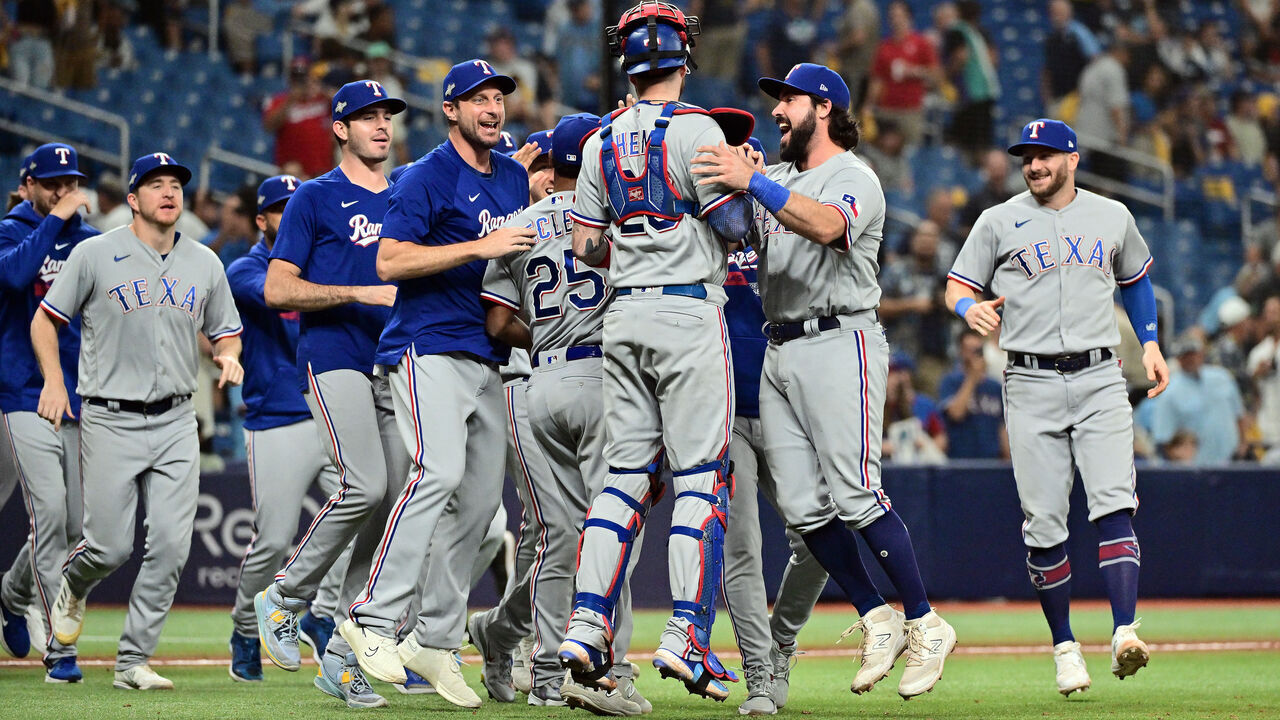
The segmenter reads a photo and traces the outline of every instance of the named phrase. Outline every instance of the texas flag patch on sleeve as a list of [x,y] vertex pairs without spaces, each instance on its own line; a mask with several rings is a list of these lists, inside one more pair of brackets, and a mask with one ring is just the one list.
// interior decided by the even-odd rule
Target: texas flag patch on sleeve
[[842,199],[850,208],[855,219],[858,218],[860,213],[857,201],[855,197],[846,193]]

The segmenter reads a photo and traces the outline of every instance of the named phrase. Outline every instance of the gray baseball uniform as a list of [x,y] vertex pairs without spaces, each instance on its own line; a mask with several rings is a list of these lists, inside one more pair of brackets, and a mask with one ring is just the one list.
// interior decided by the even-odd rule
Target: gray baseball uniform
[[[643,101],[605,121],[605,129],[586,140],[572,219],[594,229],[614,226],[609,280],[618,291],[603,320],[605,460],[610,468],[602,492],[593,501],[582,539],[575,605],[566,637],[604,651],[632,543],[650,504],[663,454],[672,471],[675,497],[668,553],[674,614],[664,630],[660,648],[695,662],[702,662],[711,628],[723,533],[728,511],[728,454],[734,408],[733,380],[724,315],[725,246],[705,220],[708,213],[734,198],[717,185],[699,185],[689,166],[698,146],[722,143],[724,131],[699,108]],[[677,219],[663,219],[652,211],[656,191],[629,178],[653,178],[661,170],[665,203],[673,196],[693,204],[662,209]],[[670,118],[661,137],[666,167],[645,170],[664,115]]]
[[[61,571],[69,549],[81,540],[82,500],[80,461],[80,428],[78,422],[64,422],[58,430],[35,413],[23,411],[6,413],[3,418],[6,431],[13,439],[12,450],[18,465],[29,517],[62,520],[62,526],[50,527],[35,526],[39,536],[31,537],[21,553],[28,556],[4,577],[5,606],[19,611],[27,605],[17,603],[24,595],[35,601],[49,641],[45,659],[49,661],[77,655],[74,645],[64,646],[52,638],[52,631],[48,626],[47,608],[52,604],[61,585]],[[56,482],[36,482],[37,478],[56,479]]]
[[882,238],[885,207],[879,180],[865,162],[851,153],[843,153],[801,173],[791,162],[769,166],[767,176],[792,190],[841,211],[846,222],[845,250],[821,246],[793,233],[766,212],[759,215],[761,296],[765,314],[770,323],[803,323],[804,335],[783,343],[771,342],[766,351],[760,393],[760,411],[766,456],[774,479],[787,489],[776,496],[778,510],[789,527],[803,533],[819,528],[837,516],[853,528],[863,528],[889,510],[889,500],[880,489],[880,445],[888,366],[888,344],[875,312],[881,294],[876,279],[878,246]]
[[[316,483],[327,496],[339,490],[338,476],[321,441],[321,434],[314,420],[305,421],[259,430],[245,430],[245,445],[254,515],[254,533],[243,558],[232,618],[236,631],[247,637],[257,637],[258,630],[254,607],[254,595],[272,582],[276,571],[288,555],[302,509],[302,501],[312,484]],[[330,617],[340,606],[340,588],[349,560],[344,556],[333,564],[342,572],[328,571],[318,586],[313,611],[319,616]]]
[[[1149,249],[1125,205],[1081,189],[1069,205],[1056,211],[1041,205],[1027,191],[982,213],[958,255],[948,278],[981,293],[987,289],[1005,298],[999,347],[1022,359],[1005,369],[1005,410],[1016,483],[1026,519],[1023,529],[1025,543],[1031,548],[1049,548],[1066,541],[1070,490],[1078,467],[1086,489],[1091,521],[1116,511],[1136,508],[1132,413],[1118,362],[1109,351],[1121,342],[1112,304],[1116,286],[1134,283],[1143,277],[1152,263]],[[1088,355],[1088,365],[1064,372],[1025,356],[1058,356],[1078,353]]]
[[[532,352],[538,363],[524,392],[527,418],[516,433],[526,439],[522,447],[533,445],[550,470],[543,483],[531,484],[539,501],[535,512],[546,532],[538,541],[538,554],[531,573],[536,624],[532,674],[534,687],[555,683],[564,675],[556,654],[572,602],[573,573],[577,544],[591,499],[600,493],[608,468],[603,457],[601,336],[603,315],[614,295],[601,271],[586,266],[572,255],[572,190],[552,194],[509,221],[509,225],[530,227],[538,232],[537,244],[529,251],[489,261],[481,297],[521,313],[530,322]],[[624,582],[613,645],[615,657],[626,655],[630,633],[629,593]],[[520,637],[507,636],[504,641],[513,647]]]
[[198,443],[195,418],[188,398],[195,389],[199,350],[196,336],[202,332],[213,341],[241,333],[241,324],[220,262],[214,253],[192,239],[178,238],[172,250],[163,257],[124,226],[82,242],[72,253],[40,306],[63,323],[82,313],[82,339],[77,392],[82,396],[81,445],[84,504],[84,538],[72,553],[63,572],[70,592],[84,598],[96,583],[126,561],[133,551],[134,519],[139,495],[147,507],[146,550],[131,596],[116,663],[117,672],[145,663],[154,651],[188,553],[199,488]]

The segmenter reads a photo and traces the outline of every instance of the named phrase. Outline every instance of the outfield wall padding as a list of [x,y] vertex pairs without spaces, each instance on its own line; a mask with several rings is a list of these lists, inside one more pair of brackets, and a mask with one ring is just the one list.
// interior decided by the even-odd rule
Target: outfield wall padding
[[[1280,596],[1280,471],[1252,466],[1211,469],[1140,468],[1138,488],[1141,505],[1133,523],[1142,547],[1142,597],[1241,597]],[[939,467],[884,467],[884,487],[911,532],[928,591],[934,599],[1032,598],[1020,535],[1021,515],[1010,468],[1002,463],[959,462]],[[232,465],[226,472],[204,476],[191,551],[177,594],[177,603],[231,606],[241,554],[253,531],[246,470],[243,465]],[[647,539],[632,588],[637,606],[669,607],[665,550],[672,501],[668,497],[652,511],[646,526]],[[1104,597],[1104,590],[1096,564],[1096,532],[1089,523],[1082,485],[1078,479],[1072,495],[1069,550],[1073,568],[1073,590],[1076,597]],[[761,550],[767,588],[772,598],[788,553],[781,523],[767,502],[760,500],[764,541]],[[18,491],[0,510],[0,567],[7,568],[25,540],[28,522]],[[142,522],[133,559],[93,591],[93,602],[125,603],[142,556]],[[488,575],[472,593],[473,606],[493,604],[496,591]],[[504,496],[510,530],[518,532],[520,507],[509,482]],[[893,588],[864,547],[863,558],[886,597],[894,596]],[[303,521],[307,523],[323,499],[314,494],[305,504]],[[824,598],[839,600],[838,590],[829,583]]]

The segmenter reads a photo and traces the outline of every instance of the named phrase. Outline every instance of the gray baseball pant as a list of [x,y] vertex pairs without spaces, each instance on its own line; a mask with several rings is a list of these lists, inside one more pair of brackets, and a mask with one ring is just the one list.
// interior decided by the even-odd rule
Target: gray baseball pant
[[[591,502],[601,491],[609,468],[602,455],[605,440],[603,423],[602,358],[592,358],[553,362],[548,352],[534,370],[527,391],[529,419],[534,439],[551,467],[555,488],[555,501],[546,504],[563,515],[555,516],[548,509],[542,513],[548,530],[541,563],[535,568],[535,609],[538,619],[533,657],[533,686],[548,685],[564,676],[556,654],[571,611],[578,543]],[[629,649],[633,631],[629,582],[625,577],[616,608],[612,650],[616,660],[621,661]],[[643,530],[634,542],[627,579],[642,550]]]
[[744,668],[756,666],[768,667],[772,641],[788,647],[795,642],[795,636],[808,619],[827,581],[827,573],[813,557],[799,536],[787,531],[792,553],[776,596],[772,618],[768,613],[761,555],[762,535],[759,520],[757,489],[776,507],[777,488],[764,460],[763,430],[759,418],[736,416],[730,452],[734,467],[735,493],[731,502],[731,521],[725,540],[723,586],[725,604],[733,626]]
[[[340,624],[346,617],[347,608],[364,587],[388,510],[403,486],[408,459],[396,429],[389,385],[386,379],[347,368],[309,375],[309,391],[304,396],[318,424],[332,463],[339,472],[340,486],[318,513],[291,558],[276,577],[280,593],[293,608],[301,610],[318,589],[322,579],[350,545],[350,559],[333,619]],[[335,633],[326,652],[343,656],[351,650],[340,634]]]
[[[254,519],[254,534],[248,545],[241,565],[240,576],[232,618],[236,632],[245,637],[257,637],[258,632],[253,598],[259,590],[272,582],[275,572],[288,556],[302,510],[303,499],[314,481],[329,496],[339,490],[338,476],[321,441],[320,431],[313,419],[262,430],[245,430],[245,444]],[[339,592],[350,554],[345,552],[326,574],[320,584],[311,611],[319,617],[331,617],[337,609]]]
[[134,549],[135,513],[140,497],[146,509],[146,537],[142,563],[133,587],[114,669],[121,671],[146,663],[155,650],[189,552],[199,490],[199,445],[193,408],[189,401],[183,401],[161,414],[152,416],[83,404],[80,431],[84,504],[83,539],[72,552],[63,571],[70,592],[84,599],[96,584],[128,560]]
[[[618,297],[604,317],[604,417],[607,436],[604,455],[610,468],[602,492],[593,499],[589,516],[609,526],[587,526],[583,533],[577,578],[579,593],[609,600],[619,591],[618,583],[625,575],[626,545],[619,527],[633,534],[643,522],[637,509],[651,502],[652,483],[646,470],[664,451],[673,475],[672,528],[707,528],[699,539],[673,529],[668,544],[669,585],[677,607],[699,606],[696,615],[705,626],[712,610],[720,572],[704,562],[704,556],[720,553],[713,514],[728,510],[706,500],[715,493],[720,471],[711,466],[727,456],[734,410],[732,367],[723,312],[723,290],[709,287],[707,300],[665,295],[655,289]],[[581,602],[571,615],[568,636],[599,648],[609,633],[603,605],[593,600],[595,608]],[[690,641],[688,611],[682,609],[667,622],[660,645],[681,656],[700,661],[700,653]]]
[[408,351],[399,365],[387,368],[403,447],[410,449],[409,478],[386,522],[365,589],[350,609],[351,616],[360,624],[388,637],[395,636],[395,627],[411,601],[417,573],[405,574],[404,568],[421,568],[429,549],[424,539],[430,538],[430,552],[439,561],[428,563],[426,587],[431,588],[413,631],[421,646],[451,650],[462,646],[471,571],[476,552],[500,504],[504,454],[494,450],[505,446],[501,382],[496,367],[460,353],[421,356]]

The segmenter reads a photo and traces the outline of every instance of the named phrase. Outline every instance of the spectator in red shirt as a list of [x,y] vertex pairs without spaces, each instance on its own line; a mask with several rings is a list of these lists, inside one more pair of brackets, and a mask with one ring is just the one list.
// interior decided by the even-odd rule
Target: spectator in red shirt
[[872,68],[869,96],[877,120],[893,120],[903,133],[909,147],[919,146],[924,133],[924,98],[929,85],[938,86],[942,81],[942,71],[935,49],[925,36],[914,30],[912,9],[905,0],[896,0],[889,5],[888,14],[891,35],[879,45]]
[[301,59],[294,62],[290,70],[289,88],[273,97],[269,102],[263,116],[264,127],[275,134],[275,163],[284,173],[296,175],[305,179],[325,173],[335,164],[331,119],[330,95],[326,92],[306,61]]

